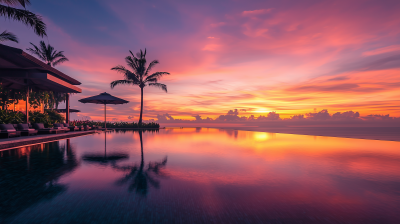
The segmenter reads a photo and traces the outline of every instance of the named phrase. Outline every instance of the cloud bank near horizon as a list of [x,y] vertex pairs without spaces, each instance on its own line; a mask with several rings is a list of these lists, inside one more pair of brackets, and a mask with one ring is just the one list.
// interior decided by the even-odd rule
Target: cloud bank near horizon
[[247,116],[241,116],[238,108],[233,110],[229,110],[225,115],[221,115],[214,119],[209,117],[203,118],[199,115],[195,115],[193,120],[175,118],[167,113],[161,115],[157,115],[157,120],[148,120],[162,123],[252,123],[256,124],[263,123],[289,124],[293,123],[302,124],[312,124],[314,125],[319,124],[323,125],[336,123],[341,124],[363,124],[368,123],[379,124],[379,123],[387,125],[389,123],[396,125],[400,124],[400,117],[392,117],[388,114],[386,115],[372,114],[365,116],[361,116],[359,112],[350,111],[330,113],[326,109],[319,111],[310,112],[310,113],[294,115],[289,118],[281,118],[279,113],[274,112],[270,112],[266,115],[261,115],[257,116],[253,115]]

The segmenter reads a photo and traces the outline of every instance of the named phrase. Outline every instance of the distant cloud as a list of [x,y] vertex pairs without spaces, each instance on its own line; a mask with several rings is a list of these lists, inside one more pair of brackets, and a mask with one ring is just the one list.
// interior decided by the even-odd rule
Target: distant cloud
[[392,46],[388,46],[386,47],[380,48],[370,51],[365,52],[361,55],[365,56],[369,56],[381,54],[397,51],[400,51],[400,45],[390,45]]
[[215,119],[208,118],[204,119],[199,115],[194,115],[195,120],[191,120],[175,119],[168,114],[158,115],[158,122],[173,123],[173,122],[180,123],[189,123],[193,122],[208,123],[230,123],[235,122],[256,124],[262,122],[274,122],[274,124],[283,125],[292,124],[309,125],[323,125],[339,123],[340,124],[365,124],[369,122],[375,122],[383,121],[381,122],[392,121],[400,121],[400,118],[392,117],[389,115],[370,115],[362,117],[359,112],[350,111],[338,112],[330,114],[326,108],[318,112],[316,111],[304,114],[300,114],[287,118],[282,119],[278,113],[273,111],[268,113],[266,116],[262,115],[257,116],[253,115],[247,116],[238,116],[241,110],[236,109],[230,110],[224,115],[221,115]]
[[161,122],[169,121],[173,121],[175,120],[172,116],[167,113],[166,114],[158,115],[157,116],[158,121]]
[[242,15],[245,16],[252,16],[264,14],[271,12],[272,9],[258,9],[260,10],[244,11],[243,10]]

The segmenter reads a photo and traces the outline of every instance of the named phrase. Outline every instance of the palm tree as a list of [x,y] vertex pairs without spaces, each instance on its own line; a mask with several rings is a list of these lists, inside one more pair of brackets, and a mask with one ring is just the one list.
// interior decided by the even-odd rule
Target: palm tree
[[6,31],[8,30],[4,31],[0,34],[0,42],[7,41],[12,41],[18,43],[18,39],[17,39],[16,35],[12,34],[14,33],[8,32]]
[[147,67],[146,54],[146,48],[145,51],[140,50],[135,56],[131,51],[129,51],[131,55],[126,57],[125,60],[128,65],[133,71],[129,70],[121,65],[116,66],[111,69],[123,74],[124,74],[124,80],[118,80],[111,82],[111,88],[114,88],[115,86],[124,84],[127,85],[136,85],[140,87],[141,91],[141,107],[140,112],[139,125],[143,124],[142,123],[143,103],[143,88],[148,85],[149,86],[153,86],[158,87],[167,92],[167,86],[164,84],[158,83],[158,80],[164,75],[168,75],[171,73],[165,72],[156,72],[150,75],[150,71],[155,65],[160,62],[157,60],[153,60]]
[[30,48],[27,48],[27,50],[36,55],[43,61],[49,65],[54,67],[55,66],[59,64],[69,60],[64,56],[63,51],[56,51],[49,43],[46,47],[46,43],[44,41],[40,41],[40,48],[39,48],[35,45],[33,43],[29,43],[34,47],[34,49]]
[[[10,6],[21,6],[25,8],[26,5],[30,4],[30,0],[0,0],[0,15],[10,19],[22,22],[29,26],[33,28],[36,34],[42,37],[47,36],[46,31],[46,26],[41,17],[31,12],[24,9],[17,9]],[[8,40],[11,41],[18,42],[16,36],[9,32],[5,31],[0,34],[0,42]]]

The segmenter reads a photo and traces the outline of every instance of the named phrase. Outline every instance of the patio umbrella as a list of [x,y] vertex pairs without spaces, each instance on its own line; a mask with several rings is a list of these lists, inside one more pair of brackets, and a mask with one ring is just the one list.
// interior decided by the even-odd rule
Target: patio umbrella
[[79,102],[86,103],[104,104],[104,112],[105,130],[106,128],[106,105],[109,104],[122,104],[130,102],[113,96],[105,92],[100,94],[99,95],[86,98],[79,100]]

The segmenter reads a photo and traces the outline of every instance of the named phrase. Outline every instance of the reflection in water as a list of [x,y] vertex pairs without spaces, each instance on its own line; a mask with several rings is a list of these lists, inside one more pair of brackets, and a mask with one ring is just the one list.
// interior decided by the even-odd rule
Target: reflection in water
[[58,179],[65,174],[70,173],[77,168],[78,164],[74,152],[70,147],[69,138],[66,145],[62,145],[58,142],[54,142],[15,149],[0,152],[0,219],[2,224],[8,218],[15,215],[36,204],[42,201],[49,200],[66,191],[67,185],[58,183]]
[[130,156],[124,153],[118,153],[108,154],[107,156],[107,132],[109,131],[104,131],[104,149],[105,147],[104,155],[100,154],[92,154],[94,153],[84,155],[82,158],[84,161],[89,162],[93,162],[98,163],[101,165],[106,165],[109,163],[113,164],[114,166],[116,162],[120,160],[128,159],[129,157]]
[[149,162],[147,168],[143,167],[145,166],[144,159],[143,147],[142,130],[138,131],[140,140],[141,148],[141,160],[140,165],[128,166],[118,166],[116,165],[112,168],[123,171],[129,171],[123,178],[119,179],[116,183],[118,185],[122,185],[126,184],[130,182],[128,189],[130,193],[135,190],[138,195],[145,196],[148,194],[149,183],[152,186],[157,189],[161,186],[160,185],[159,181],[152,176],[154,174],[160,177],[164,177],[168,176],[163,172],[163,168],[166,166],[167,160],[166,156],[163,161],[159,162]]
[[[125,131],[107,132],[107,148],[104,152],[105,134],[88,135],[71,139],[74,150],[67,152],[63,145],[52,143],[32,147],[0,152],[0,196],[0,223],[28,223],[32,220],[39,223],[227,223],[400,223],[400,142],[320,137],[245,131],[227,131],[209,128],[185,128],[181,129],[169,129],[151,132]],[[114,154],[127,154],[127,159],[113,162],[103,161],[100,166],[84,163],[79,167],[75,158],[84,158],[96,152],[102,159]],[[161,160],[168,154],[168,166],[167,159]],[[168,173],[168,178],[160,179]]]

